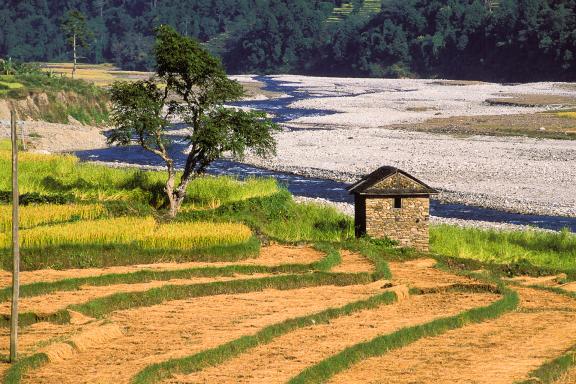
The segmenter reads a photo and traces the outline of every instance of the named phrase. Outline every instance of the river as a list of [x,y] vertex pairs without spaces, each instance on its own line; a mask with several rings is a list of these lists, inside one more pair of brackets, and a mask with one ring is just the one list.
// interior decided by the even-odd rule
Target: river
[[[217,160],[207,170],[208,174],[219,175],[231,175],[241,179],[252,176],[265,177],[273,177],[295,195],[300,196],[326,199],[330,201],[353,203],[353,198],[345,191],[346,184],[338,181],[306,177],[288,173],[274,171],[237,162],[226,160]],[[572,232],[576,232],[576,218],[553,216],[520,214],[459,204],[446,204],[432,199],[431,204],[431,215],[439,217],[528,225],[547,229],[558,230],[568,227]],[[317,97],[298,90],[294,87],[288,86],[275,80],[271,77],[261,76],[256,79],[265,83],[268,90],[285,94],[286,97],[265,100],[237,102],[233,105],[255,108],[262,110],[274,115],[274,122],[286,122],[298,117],[331,114],[336,112],[324,110],[290,108],[289,104],[301,99]],[[142,165],[160,166],[164,165],[161,159],[137,146],[113,147],[103,149],[81,151],[75,152],[79,158],[86,161],[92,161],[115,162]],[[171,152],[175,159],[177,166],[183,167],[186,158],[184,152],[186,145],[183,139],[171,147]]]

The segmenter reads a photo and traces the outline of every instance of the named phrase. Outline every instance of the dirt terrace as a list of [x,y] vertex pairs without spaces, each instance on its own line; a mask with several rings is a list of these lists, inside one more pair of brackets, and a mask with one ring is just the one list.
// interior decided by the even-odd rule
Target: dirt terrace
[[[456,314],[465,310],[480,306],[485,306],[498,299],[499,295],[481,294],[450,293],[419,296],[412,297],[400,303],[391,305],[383,305],[373,310],[362,311],[349,316],[337,318],[329,323],[301,329],[277,338],[273,342],[254,349],[224,364],[187,376],[178,376],[166,383],[284,383],[304,369],[352,345],[369,340],[379,335],[393,332],[401,328],[427,322],[437,318]],[[352,378],[345,383],[357,382]]]
[[107,318],[122,329],[123,336],[86,351],[77,353],[72,359],[53,362],[29,374],[23,383],[128,383],[131,377],[149,364],[192,354],[255,332],[264,327],[291,318],[301,316],[366,298],[381,291],[382,282],[378,282],[364,286],[339,287],[327,286],[285,291],[271,290],[235,295],[222,295],[186,300],[172,301],[159,305],[113,313]]
[[[144,270],[162,271],[209,267],[221,267],[233,265],[258,265],[271,266],[289,264],[309,264],[320,260],[325,254],[309,246],[286,246],[274,244],[262,248],[257,258],[233,262],[200,262],[178,263],[164,263],[118,266],[103,268],[93,268],[79,269],[57,270],[52,269],[32,271],[22,271],[20,274],[20,284],[28,284],[36,282],[47,282],[71,278],[78,278],[111,274],[129,273]],[[5,287],[11,285],[11,272],[7,271],[0,271],[0,287]]]
[[[418,259],[413,261],[388,263],[393,274],[392,288],[384,281],[344,287],[327,286],[221,295],[168,301],[158,305],[114,312],[99,321],[74,313],[70,324],[61,325],[38,323],[22,329],[20,340],[22,354],[45,352],[49,357],[49,363],[25,373],[22,383],[129,383],[132,377],[150,364],[191,355],[258,331],[269,325],[369,298],[386,290],[410,287],[429,288],[475,282],[470,279],[438,270],[433,259]],[[435,337],[422,339],[403,348],[361,362],[334,377],[332,383],[364,382],[369,383],[418,383],[441,382],[508,383],[525,378],[531,370],[558,356],[573,345],[576,328],[576,301],[567,297],[520,286],[521,308],[491,321],[466,326]],[[469,293],[448,291],[400,298],[399,302],[360,311],[333,319],[328,323],[315,324],[294,330],[218,365],[189,375],[177,375],[164,383],[276,383],[285,382],[307,368],[353,345],[396,330],[492,303],[501,296],[489,293]],[[175,282],[152,282],[104,287],[87,287],[75,292],[61,292],[23,300],[23,306],[36,310],[53,310],[66,304],[126,289],[143,290],[153,286]],[[307,263],[319,260],[323,254],[308,247],[274,246],[263,248],[260,258],[241,262],[258,264]],[[342,251],[342,264],[333,269],[339,272],[371,272],[375,266],[357,253]],[[0,353],[7,354],[8,329],[0,329],[0,336],[5,342],[0,347]],[[109,269],[82,270],[86,274],[111,273]],[[67,271],[53,271],[47,279],[62,278]],[[41,272],[30,272],[28,279],[41,280]],[[152,265],[145,268],[174,268],[182,265]],[[570,371],[559,384],[570,383]],[[213,281],[221,279],[202,278],[198,281]],[[9,366],[0,364],[0,374]]]
[[365,360],[333,378],[330,384],[341,384],[353,382],[376,383],[425,383],[438,382],[440,377],[443,383],[482,383],[507,384],[527,378],[528,373],[546,361],[554,359],[574,344],[574,335],[576,331],[576,301],[569,298],[533,289],[521,288],[519,292],[521,297],[521,304],[518,311],[506,314],[496,320],[470,325],[460,329],[453,330],[439,336],[420,340],[406,347],[390,352],[384,356]]

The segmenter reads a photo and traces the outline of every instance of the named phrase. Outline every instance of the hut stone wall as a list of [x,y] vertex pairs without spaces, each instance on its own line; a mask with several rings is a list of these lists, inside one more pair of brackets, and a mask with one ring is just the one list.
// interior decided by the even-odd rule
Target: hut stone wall
[[365,206],[366,234],[374,238],[386,237],[398,241],[401,246],[410,247],[414,248],[420,251],[428,251],[429,247],[429,197],[402,197],[402,208],[394,208],[395,200],[393,197],[367,197],[365,201]]

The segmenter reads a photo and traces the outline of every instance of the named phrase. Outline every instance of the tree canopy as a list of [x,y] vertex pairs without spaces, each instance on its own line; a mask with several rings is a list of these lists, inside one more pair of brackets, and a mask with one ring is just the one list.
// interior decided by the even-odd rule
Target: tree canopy
[[[125,69],[154,69],[154,55],[150,54],[154,41],[154,27],[161,24],[172,25],[179,33],[199,39],[210,52],[220,55],[227,70],[237,73],[295,73],[325,75],[368,76],[437,76],[509,81],[548,80],[576,80],[576,0],[383,0],[380,12],[364,15],[359,10],[367,0],[89,0],[20,0],[5,0],[5,6],[0,9],[0,55],[22,60],[57,61],[67,59],[66,39],[58,29],[58,22],[67,10],[74,8],[86,15],[88,27],[94,34],[90,49],[85,52],[89,62],[113,62]],[[333,8],[349,3],[354,10],[339,22],[329,22]]]
[[[165,190],[169,205],[169,215],[174,217],[184,200],[189,182],[199,175],[204,173],[209,165],[227,152],[236,157],[242,157],[247,150],[252,150],[256,155],[264,156],[275,152],[275,143],[272,134],[276,127],[262,112],[223,107],[224,103],[236,100],[242,96],[243,90],[239,83],[228,78],[219,60],[212,56],[193,39],[181,35],[170,26],[160,26],[156,31],[156,43],[154,51],[157,66],[155,78],[133,82],[119,81],[114,83],[111,90],[113,109],[112,119],[113,127],[108,142],[127,146],[134,141],[145,149],[162,158],[166,164],[168,175]],[[182,138],[167,133],[173,121],[184,121],[188,134],[184,136],[189,150],[181,177],[176,186],[176,166],[170,147]]]

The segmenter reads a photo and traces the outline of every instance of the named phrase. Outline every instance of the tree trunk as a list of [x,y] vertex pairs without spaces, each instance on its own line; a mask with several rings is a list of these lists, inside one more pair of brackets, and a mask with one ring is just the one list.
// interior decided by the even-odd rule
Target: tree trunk
[[177,197],[175,193],[174,187],[175,181],[175,172],[172,161],[167,161],[168,174],[168,178],[165,187],[165,191],[169,201],[169,211],[168,213],[170,218],[174,218],[178,211],[181,204],[182,203],[178,204]]
[[74,79],[76,71],[77,58],[76,47],[76,33],[74,33],[73,36],[73,64],[72,75],[72,79]]

